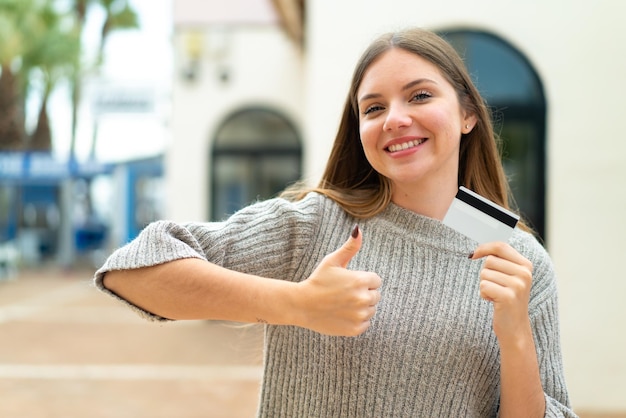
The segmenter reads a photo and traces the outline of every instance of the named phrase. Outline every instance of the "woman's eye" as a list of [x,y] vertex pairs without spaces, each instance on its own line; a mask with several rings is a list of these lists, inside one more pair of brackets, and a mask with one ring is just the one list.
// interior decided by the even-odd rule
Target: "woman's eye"
[[413,95],[412,98],[413,101],[423,101],[433,96],[432,95],[432,94],[426,91],[420,91]]
[[383,107],[378,105],[373,105],[366,108],[365,109],[363,113],[363,114],[367,115],[369,114],[383,109]]

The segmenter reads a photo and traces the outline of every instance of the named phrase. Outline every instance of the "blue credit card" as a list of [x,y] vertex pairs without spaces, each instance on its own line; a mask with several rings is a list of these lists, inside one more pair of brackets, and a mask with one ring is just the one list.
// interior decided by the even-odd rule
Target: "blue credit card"
[[498,241],[502,241],[506,242],[511,236],[520,216],[504,208],[476,193],[462,186],[461,185],[443,220],[443,223],[480,244],[488,242]]

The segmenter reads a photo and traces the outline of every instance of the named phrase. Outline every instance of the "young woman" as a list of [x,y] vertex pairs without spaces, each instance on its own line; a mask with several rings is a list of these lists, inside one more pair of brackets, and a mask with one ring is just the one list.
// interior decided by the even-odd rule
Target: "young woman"
[[522,224],[509,241],[478,245],[441,222],[460,184],[507,208],[508,190],[487,109],[456,52],[437,35],[417,28],[382,36],[366,50],[356,68],[335,142],[319,187],[290,189],[280,198],[260,202],[243,209],[224,222],[179,224],[161,221],[148,226],[135,241],[116,251],[96,274],[96,284],[151,319],[216,319],[265,323],[265,370],[258,415],[265,417],[571,417],[560,352],[557,295],[554,271],[548,254]]

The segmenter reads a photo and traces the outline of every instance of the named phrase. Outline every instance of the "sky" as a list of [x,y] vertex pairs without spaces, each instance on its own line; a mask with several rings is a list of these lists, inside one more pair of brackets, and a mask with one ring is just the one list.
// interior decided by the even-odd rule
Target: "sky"
[[[169,138],[169,119],[172,71],[172,0],[130,0],[131,6],[139,15],[140,29],[120,31],[111,35],[105,49],[105,62],[98,75],[89,77],[83,85],[84,92],[79,113],[76,142],[77,157],[82,161],[88,158],[95,131],[97,140],[96,159],[103,161],[120,161],[159,154],[163,151]],[[49,114],[53,133],[54,153],[61,160],[69,155],[71,131],[71,111],[68,86],[60,86],[51,97]],[[98,110],[94,105],[97,98],[104,94],[109,99],[147,100],[154,105],[151,110],[140,112],[126,112],[110,108]],[[104,14],[96,8],[91,8],[83,41],[88,54],[94,54],[98,44],[98,33]]]

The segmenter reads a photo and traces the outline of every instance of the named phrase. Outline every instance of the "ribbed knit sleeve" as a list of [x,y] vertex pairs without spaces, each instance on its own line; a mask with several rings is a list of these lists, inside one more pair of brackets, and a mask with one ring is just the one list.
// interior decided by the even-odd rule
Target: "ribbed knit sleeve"
[[101,290],[126,304],[146,319],[162,321],[166,319],[143,310],[111,292],[103,286],[103,278],[107,271],[129,269],[152,266],[183,258],[197,258],[207,260],[227,268],[264,277],[288,280],[296,280],[296,271],[307,250],[319,224],[319,196],[312,195],[296,203],[280,199],[267,200],[244,208],[223,222],[178,224],[170,221],[158,221],[149,225],[131,242],[111,254],[102,267],[96,271],[94,281],[96,286]]
[[529,306],[529,311],[540,371],[541,379],[546,399],[546,417],[576,417],[571,409],[570,402],[566,388],[561,352],[558,307],[558,296],[556,276],[552,262],[546,251],[535,239],[517,230],[511,244],[526,257],[533,262],[533,281]]

